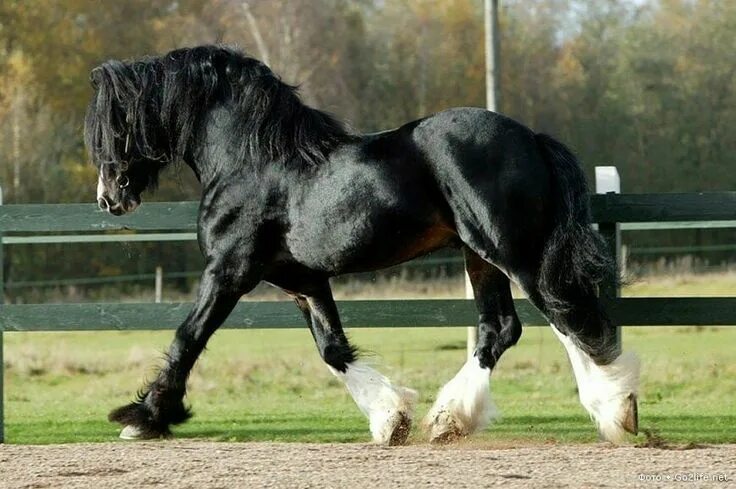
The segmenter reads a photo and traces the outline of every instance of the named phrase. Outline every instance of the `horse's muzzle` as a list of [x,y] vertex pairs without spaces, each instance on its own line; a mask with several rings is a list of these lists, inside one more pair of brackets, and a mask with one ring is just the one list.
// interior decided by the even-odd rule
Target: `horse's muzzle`
[[129,199],[124,202],[118,203],[111,205],[111,204],[104,195],[98,198],[98,205],[101,210],[117,216],[132,212],[140,205],[140,201],[136,199]]
[[121,204],[117,204],[115,205],[107,208],[108,212],[116,216],[118,216],[122,215],[126,213],[126,211]]

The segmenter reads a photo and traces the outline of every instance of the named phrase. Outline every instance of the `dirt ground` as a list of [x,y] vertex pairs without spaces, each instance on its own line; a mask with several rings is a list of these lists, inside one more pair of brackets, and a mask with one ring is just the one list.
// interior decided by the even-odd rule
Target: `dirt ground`
[[[269,487],[370,489],[384,487],[428,487],[477,488],[501,485],[505,487],[733,487],[736,483],[736,444],[680,449],[617,447],[605,445],[548,445],[517,448],[490,448],[469,444],[441,447],[422,445],[392,448],[363,444],[232,443],[180,441],[52,445],[45,446],[0,445],[0,488],[57,488],[62,487],[106,489],[139,487],[214,488]],[[723,479],[715,482],[707,480],[705,476]]]

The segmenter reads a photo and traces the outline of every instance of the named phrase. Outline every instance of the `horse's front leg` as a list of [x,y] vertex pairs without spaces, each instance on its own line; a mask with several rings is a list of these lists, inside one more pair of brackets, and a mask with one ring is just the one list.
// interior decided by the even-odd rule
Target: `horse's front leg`
[[306,317],[320,354],[332,373],[344,383],[359,408],[368,419],[373,440],[377,443],[389,445],[400,445],[405,443],[410,431],[413,411],[417,393],[410,389],[393,384],[387,377],[357,359],[356,348],[350,344],[343,330],[329,284],[325,282],[310,288],[309,294],[296,296],[297,304]]
[[185,320],[176,330],[175,337],[166,355],[166,364],[159,372],[155,380],[143,389],[135,402],[113,410],[109,415],[109,420],[120,423],[125,426],[120,435],[123,439],[137,439],[156,438],[170,435],[170,425],[182,423],[192,416],[189,409],[185,407],[183,401],[188,376],[209,338],[224,321],[236,304],[240,297],[254,287],[258,282],[255,274],[250,271],[247,261],[240,263],[237,267],[229,266],[219,261],[212,261],[205,270],[202,276],[195,305]]

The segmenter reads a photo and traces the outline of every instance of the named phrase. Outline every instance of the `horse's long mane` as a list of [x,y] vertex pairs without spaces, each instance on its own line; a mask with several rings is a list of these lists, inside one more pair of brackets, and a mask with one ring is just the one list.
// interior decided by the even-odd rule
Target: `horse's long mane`
[[192,148],[192,139],[208,109],[218,104],[233,112],[233,127],[227,128],[232,139],[225,142],[234,146],[239,160],[262,164],[278,161],[293,162],[309,166],[318,165],[335,146],[350,137],[343,125],[327,113],[311,108],[302,103],[295,87],[282,82],[266,65],[231,48],[219,46],[203,46],[175,50],[161,56],[125,62],[110,60],[92,71],[91,82],[97,93],[89,105],[85,122],[85,142],[93,162],[116,164],[137,157],[160,162],[162,166],[170,162],[182,160]]

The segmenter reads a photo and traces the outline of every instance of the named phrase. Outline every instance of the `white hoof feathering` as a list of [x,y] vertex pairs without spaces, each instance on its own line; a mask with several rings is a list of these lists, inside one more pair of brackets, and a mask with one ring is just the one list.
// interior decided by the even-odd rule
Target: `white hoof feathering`
[[128,440],[135,440],[141,438],[141,430],[137,427],[132,425],[128,425],[124,427],[119,436],[121,439]]
[[455,377],[451,380],[440,390],[437,399],[424,420],[424,426],[430,432],[430,442],[449,442],[468,435],[482,429],[498,414],[490,396],[490,369],[481,367],[476,356],[468,360]]
[[347,368],[344,373],[328,366],[333,374],[342,380],[359,408],[369,420],[370,429],[373,439],[377,443],[387,445],[400,445],[405,443],[410,431],[414,407],[418,395],[414,390],[392,384],[390,380],[379,372],[361,362],[347,363]]
[[567,351],[577,383],[580,401],[597,425],[602,439],[618,444],[624,440],[627,431],[636,434],[638,429],[637,400],[640,371],[640,361],[634,352],[624,352],[608,365],[597,365],[591,357],[583,351],[567,336],[563,334],[552,324],[553,330]]

